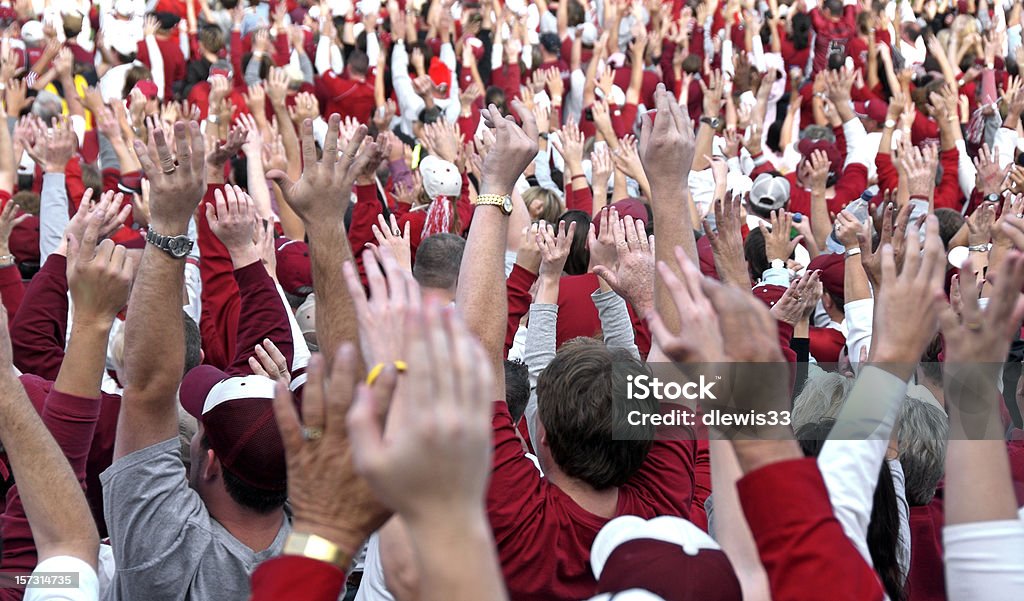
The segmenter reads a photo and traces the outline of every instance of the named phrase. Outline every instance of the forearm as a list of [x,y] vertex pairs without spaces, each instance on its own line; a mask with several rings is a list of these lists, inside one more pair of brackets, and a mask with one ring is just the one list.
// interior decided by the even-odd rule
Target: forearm
[[[597,309],[605,344],[610,348],[616,348],[625,349],[638,360],[640,359],[639,351],[635,343],[635,333],[625,300],[613,291],[597,290],[590,295]],[[646,308],[640,307],[636,309],[638,313],[646,313]]]
[[353,259],[347,236],[340,218],[337,223],[305,223],[309,240],[314,292],[317,298],[315,319],[318,344],[326,364],[331,364],[335,353],[343,343],[349,343],[357,347],[356,357],[361,357],[355,307],[342,274],[342,265]]
[[[687,174],[684,170],[681,178],[667,174],[650,174],[652,198],[657,200],[652,205],[654,222],[658,224],[658,243],[655,247],[655,260],[665,262],[682,281],[682,274],[675,258],[675,248],[679,247],[694,265],[699,265],[691,219],[686,207],[689,202],[688,193]],[[664,285],[660,278],[655,279],[655,308],[670,329],[677,328],[679,318],[671,292]]]
[[[425,601],[477,601],[481,599],[503,601],[508,599],[498,562],[495,543],[481,503],[478,513],[470,516],[462,512],[456,512],[449,518],[438,516],[420,523],[407,520],[408,529],[419,565],[419,572],[422,576],[420,590]],[[436,553],[439,548],[445,549],[444,553]]]
[[272,218],[274,214],[272,209],[270,191],[263,166],[261,153],[258,151],[246,156],[247,160],[247,189],[252,197],[257,214],[261,219],[268,220]]
[[558,314],[558,303],[544,303],[536,302],[530,305],[529,314],[529,325],[526,331],[523,359],[527,365],[531,383],[531,387],[535,386],[540,374],[554,358],[556,353],[556,330]]
[[96,568],[99,545],[99,537],[90,510],[78,481],[59,447],[44,425],[9,366],[5,366],[0,381],[0,393],[6,401],[0,405],[3,417],[0,421],[0,435],[12,470],[17,476],[19,494],[32,529],[32,533],[40,560],[62,554],[76,557]]
[[[711,164],[703,157],[712,155],[713,149],[713,141],[715,132],[709,124],[701,122],[699,127],[695,143],[695,150],[692,169],[694,171],[700,171],[709,168]],[[717,115],[707,115],[712,118],[717,117]]]
[[76,310],[72,322],[71,335],[68,341],[67,348],[60,370],[54,385],[54,390],[74,396],[90,398],[99,396],[105,365],[107,343],[112,319],[93,316]]

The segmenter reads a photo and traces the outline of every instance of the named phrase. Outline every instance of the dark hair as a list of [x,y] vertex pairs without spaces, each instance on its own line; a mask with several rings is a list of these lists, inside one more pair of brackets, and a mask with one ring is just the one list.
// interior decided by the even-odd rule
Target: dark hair
[[[258,58],[260,62],[259,75],[261,79],[265,80],[269,77],[270,70],[273,65],[272,61],[269,56],[265,55]],[[256,57],[250,52],[242,56],[242,73],[246,72],[250,60]]]
[[939,224],[939,231],[944,247],[948,248],[949,242],[957,233],[962,227],[966,221],[959,211],[947,208],[939,208],[934,211]]
[[517,424],[524,413],[530,397],[530,386],[528,366],[520,360],[511,360],[505,359],[504,364],[506,401],[513,423]]
[[103,180],[97,163],[88,163],[83,161],[80,162],[82,183],[86,189],[92,188],[93,192],[93,198],[97,198],[103,193]]
[[585,10],[582,4],[576,0],[564,0],[568,2],[568,26],[573,27],[583,24],[586,18]]
[[210,52],[216,54],[225,48],[225,41],[223,32],[218,25],[206,25],[199,28],[198,35],[198,40],[203,47]]
[[83,26],[83,18],[80,16],[64,15],[62,19],[62,28],[66,38],[70,41],[81,33]]
[[122,98],[128,98],[131,91],[139,81],[149,80],[152,81],[153,79],[151,71],[147,67],[140,65],[134,65],[126,72],[124,86],[122,90]]
[[[903,585],[905,575],[900,568],[898,557],[900,546],[900,520],[898,508],[898,499],[892,479],[892,475],[887,461],[882,461],[877,484],[875,489],[866,540],[874,568],[882,583],[885,591],[891,601],[900,601],[906,597]],[[796,436],[806,457],[818,457],[836,420],[831,418],[825,418],[818,422],[804,425],[797,430]]]
[[221,0],[220,4],[223,9],[230,10],[235,8],[239,4],[239,0]]
[[40,204],[40,194],[27,189],[19,187],[19,191],[14,194],[11,199],[14,202],[25,212],[35,216],[39,216]]
[[546,438],[553,460],[566,475],[581,480],[598,491],[624,485],[639,469],[649,452],[653,435],[653,427],[630,428],[630,440],[616,439],[616,423],[625,423],[625,416],[632,410],[651,412],[658,410],[656,401],[630,399],[626,392],[626,375],[643,373],[643,366],[623,349],[610,349],[600,342],[587,338],[576,338],[562,345],[552,360],[539,376],[536,389],[539,419],[546,432]]
[[[268,514],[283,507],[287,499],[287,491],[267,491],[255,488],[244,482],[222,465],[221,472],[223,476],[224,486],[232,500],[239,505],[260,514]],[[205,451],[210,449],[208,438],[204,433],[200,440],[201,448]]]
[[492,85],[487,88],[485,92],[485,98],[484,105],[487,106],[494,104],[498,108],[502,115],[507,115],[508,113],[506,94],[502,88]]
[[752,228],[749,232],[744,242],[744,254],[748,267],[750,277],[752,281],[756,281],[760,279],[764,271],[770,267],[765,248],[765,240],[760,228]]
[[576,228],[569,255],[564,268],[565,273],[569,275],[581,275],[588,272],[590,256],[587,240],[589,230],[591,226],[591,218],[586,212],[578,210],[572,210],[566,212],[559,217],[559,221],[564,221],[567,228],[571,222],[576,222]]
[[413,273],[415,279],[422,287],[449,290],[454,289],[457,284],[465,245],[465,241],[461,236],[449,233],[440,233],[423,238],[416,251]]
[[350,72],[357,75],[367,75],[369,68],[369,59],[367,53],[357,49],[351,52],[347,60]]
[[824,0],[823,5],[826,11],[832,15],[830,16],[838,17],[842,15],[844,10],[843,4],[842,0]]
[[442,112],[440,107],[436,106],[424,107],[421,111],[419,117],[419,122],[425,125],[432,124],[442,119]]
[[183,375],[188,373],[192,369],[200,364],[202,360],[201,350],[202,346],[202,340],[198,324],[186,313],[183,312],[184,334],[185,360],[185,365]]
[[693,54],[689,54],[684,58],[681,66],[684,72],[690,74],[695,74],[700,72],[702,67],[700,56]]
[[793,45],[796,50],[802,50],[810,47],[810,37],[812,29],[812,22],[809,14],[801,12],[797,12],[793,17],[791,21],[791,29],[790,38]]

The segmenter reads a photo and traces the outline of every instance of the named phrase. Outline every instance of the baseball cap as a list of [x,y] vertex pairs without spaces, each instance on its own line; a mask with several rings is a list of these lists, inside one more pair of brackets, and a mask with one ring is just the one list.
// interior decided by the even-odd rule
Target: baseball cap
[[[646,224],[651,220],[645,204],[640,199],[634,198],[626,198],[611,204],[608,208],[616,208],[620,219],[624,219],[627,215],[638,221],[644,222]],[[595,233],[600,234],[600,228],[601,216],[599,215],[593,219],[592,225],[595,229]]]
[[800,140],[797,146],[797,150],[802,156],[804,160],[808,159],[816,150],[821,150],[825,152],[831,164],[831,173],[838,173],[842,168],[842,157],[838,149],[834,143],[822,139],[814,140],[808,138]]
[[607,523],[597,535],[591,549],[591,567],[598,582],[597,593],[614,593],[639,589],[666,599],[677,601],[738,601],[742,599],[742,591],[734,570],[728,558],[717,543],[706,533],[689,521],[678,517],[662,516],[647,520],[634,516],[621,516]]
[[276,274],[283,290],[290,294],[298,296],[302,294],[302,289],[312,287],[311,263],[308,245],[303,241],[280,238],[276,246]]
[[186,373],[179,390],[179,396],[182,407],[204,425],[205,435],[223,468],[250,486],[260,490],[279,492],[287,489],[287,474],[283,444],[271,404],[275,394],[275,381],[260,375],[230,375],[211,365],[199,365]]
[[135,14],[134,2],[131,0],[116,0],[113,7],[115,13],[123,17],[129,17]]
[[888,107],[886,103],[877,99],[862,101],[857,101],[853,103],[854,107],[854,111],[859,117],[873,120],[879,122],[884,122],[887,118]]
[[295,314],[296,321],[309,349],[312,351],[318,350],[315,323],[315,307],[316,301],[315,294],[311,293],[307,297],[305,301],[296,309]]
[[429,198],[433,200],[440,196],[444,196],[453,199],[457,198],[461,195],[462,177],[457,167],[449,162],[429,154],[420,161],[418,168],[422,178],[423,187]]
[[752,289],[752,293],[760,300],[770,307],[772,307],[781,299],[787,289],[779,285],[769,284],[767,285],[758,285]]
[[754,181],[750,190],[749,198],[752,205],[764,210],[779,210],[787,205],[790,195],[790,183],[785,177],[777,176],[762,172]]
[[434,85],[438,87],[451,85],[452,71],[436,56],[431,58],[428,74]]
[[810,261],[807,267],[808,271],[820,270],[820,280],[823,286],[824,290],[839,298],[844,298],[845,256],[840,253],[827,253],[819,255]]
[[596,25],[590,22],[587,22],[583,24],[580,35],[581,35],[581,41],[584,46],[592,46],[597,42],[599,35]]
[[44,26],[40,21],[36,20],[24,22],[21,28],[21,39],[28,44],[34,44],[42,41],[44,34]]

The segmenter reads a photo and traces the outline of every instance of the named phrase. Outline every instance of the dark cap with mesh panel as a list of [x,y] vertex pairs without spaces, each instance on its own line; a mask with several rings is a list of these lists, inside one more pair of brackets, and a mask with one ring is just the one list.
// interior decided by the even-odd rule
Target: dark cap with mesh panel
[[203,424],[206,438],[222,466],[241,481],[257,489],[272,492],[287,490],[287,476],[283,444],[274,415],[272,403],[275,387],[274,381],[264,376],[255,375],[231,376],[213,366],[201,365],[189,371],[179,388],[182,407]]

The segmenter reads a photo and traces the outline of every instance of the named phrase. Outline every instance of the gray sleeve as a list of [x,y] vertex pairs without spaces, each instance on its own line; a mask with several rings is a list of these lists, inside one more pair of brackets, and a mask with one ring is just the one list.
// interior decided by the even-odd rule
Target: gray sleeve
[[39,235],[40,265],[44,264],[49,255],[59,247],[63,237],[63,233],[69,220],[68,203],[65,181],[65,175],[61,173],[44,173],[40,196],[40,224]]
[[558,312],[558,304],[541,304],[535,303],[531,305],[524,352],[524,361],[527,365],[531,384],[531,394],[524,415],[531,439],[535,441],[535,424],[537,412],[537,398],[535,390],[538,376],[551,361],[554,357],[556,352],[556,327]]
[[558,304],[541,304],[535,303],[530,306],[529,319],[524,354],[524,361],[528,366],[531,388],[535,387],[538,376],[555,356],[556,348],[556,326],[558,314]]
[[597,309],[602,329],[604,342],[610,348],[619,348],[627,350],[633,357],[639,360],[640,356],[638,348],[635,343],[635,334],[626,303],[624,299],[613,291],[604,291],[598,290],[591,294],[592,301]]
[[299,62],[299,66],[303,76],[303,80],[307,83],[312,84],[314,79],[313,66],[308,56],[304,53],[300,53],[298,56]]
[[103,135],[98,133],[97,136],[98,140],[99,152],[98,162],[101,169],[115,169],[120,171],[120,163],[117,155],[107,138]]
[[250,60],[245,68],[244,79],[246,85],[250,86],[259,84],[262,80],[260,76],[260,68],[261,60]]
[[115,582],[121,599],[142,598],[142,592],[153,593],[164,583],[180,594],[181,579],[194,573],[212,539],[211,520],[203,503],[196,492],[189,487],[185,469],[181,459],[179,441],[176,437],[129,454],[115,461],[100,477],[103,488],[104,512],[116,565]]

